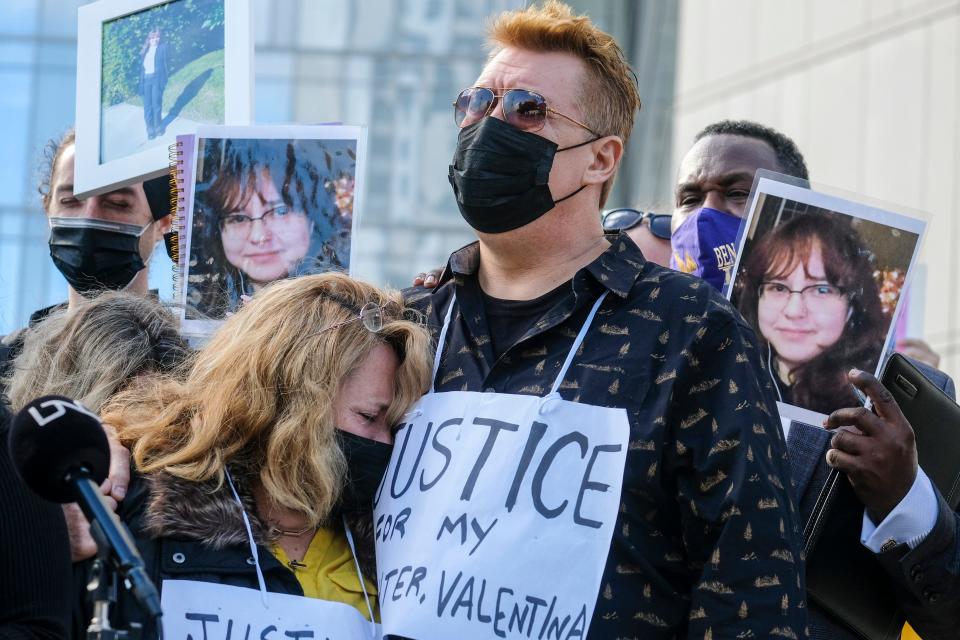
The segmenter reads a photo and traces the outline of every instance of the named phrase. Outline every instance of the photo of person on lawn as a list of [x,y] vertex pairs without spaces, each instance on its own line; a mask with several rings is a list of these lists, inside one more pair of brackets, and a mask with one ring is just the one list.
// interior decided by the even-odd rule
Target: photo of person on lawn
[[224,0],[174,0],[103,23],[100,162],[105,163],[162,144],[168,144],[176,135],[192,132],[198,124],[223,124],[224,118]]

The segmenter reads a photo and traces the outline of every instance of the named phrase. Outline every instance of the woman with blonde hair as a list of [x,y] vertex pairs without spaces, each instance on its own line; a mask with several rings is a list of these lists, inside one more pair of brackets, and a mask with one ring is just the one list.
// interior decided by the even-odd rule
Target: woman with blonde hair
[[[79,297],[74,307],[68,311],[65,305],[22,333],[22,349],[13,362],[9,377],[1,382],[6,385],[13,408],[19,410],[37,397],[54,394],[78,399],[96,412],[111,395],[148,376],[174,367],[188,356],[187,345],[180,339],[176,318],[159,303],[136,293],[106,292],[90,299]],[[5,590],[0,587],[0,638],[21,637],[28,625],[38,637],[64,638],[69,627],[71,597],[71,561],[88,557],[97,551],[84,518],[77,505],[65,505],[63,514],[58,505],[40,500],[15,478],[9,458],[0,473],[3,497],[0,564],[4,567]],[[101,487],[112,506],[123,495],[108,481]],[[6,449],[7,431],[4,427],[0,431],[0,457],[8,458]],[[0,424],[7,411],[0,401]]]
[[[290,606],[323,607],[323,624],[360,625],[364,631],[346,637],[366,637],[377,613],[372,531],[372,498],[390,458],[391,428],[428,387],[432,350],[428,332],[404,306],[399,293],[383,291],[340,274],[327,273],[274,282],[228,320],[197,355],[185,377],[164,379],[115,397],[104,411],[104,420],[116,427],[121,441],[131,448],[137,472],[119,512],[131,529],[165,603],[165,625],[187,623],[174,612],[176,601],[215,611],[260,593],[265,605],[279,592]],[[120,595],[114,626],[136,621],[146,622],[144,638],[156,637],[157,630],[144,620],[128,595]],[[256,606],[243,608],[249,622],[231,618],[238,631],[255,628]],[[207,629],[195,622],[194,637]]]
[[109,398],[145,374],[170,371],[187,358],[190,351],[180,335],[176,319],[161,303],[143,296],[119,291],[107,291],[91,299],[83,299],[75,310],[60,309],[24,332],[23,351],[15,358],[11,375],[6,381],[8,398],[13,409],[18,411],[35,398],[46,395],[63,395],[79,401],[93,412],[98,412]]
[[[79,297],[74,308],[63,306],[23,332],[22,349],[12,363],[10,375],[0,383],[5,388],[11,408],[17,412],[35,398],[48,395],[61,395],[77,400],[94,412],[98,412],[111,396],[155,374],[173,371],[189,358],[190,350],[179,334],[178,322],[169,310],[157,301],[142,295],[123,291],[106,291],[92,298]],[[76,503],[63,508],[70,537],[70,553],[73,561],[83,560],[97,553],[96,545],[89,533],[89,525]],[[112,508],[125,497],[125,488],[108,479],[100,487]],[[112,441],[112,465],[126,465],[127,455]]]

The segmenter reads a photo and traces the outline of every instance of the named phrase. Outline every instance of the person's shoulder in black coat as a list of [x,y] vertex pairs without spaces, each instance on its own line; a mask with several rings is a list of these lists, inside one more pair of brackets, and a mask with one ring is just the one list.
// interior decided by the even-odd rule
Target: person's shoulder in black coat
[[0,539],[0,637],[5,640],[60,639],[68,637],[72,592],[70,550],[65,520],[60,506],[43,500],[31,492],[16,474],[8,449],[9,410],[0,402]]

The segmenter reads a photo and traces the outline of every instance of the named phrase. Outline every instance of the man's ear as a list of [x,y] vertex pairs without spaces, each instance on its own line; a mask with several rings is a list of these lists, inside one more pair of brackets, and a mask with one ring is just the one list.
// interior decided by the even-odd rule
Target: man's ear
[[168,215],[158,220],[153,224],[156,241],[159,242],[165,234],[171,231],[173,223],[173,215]]
[[594,152],[594,159],[584,172],[583,184],[603,184],[612,178],[616,172],[623,154],[624,148],[623,142],[619,136],[606,136],[595,141],[590,147]]

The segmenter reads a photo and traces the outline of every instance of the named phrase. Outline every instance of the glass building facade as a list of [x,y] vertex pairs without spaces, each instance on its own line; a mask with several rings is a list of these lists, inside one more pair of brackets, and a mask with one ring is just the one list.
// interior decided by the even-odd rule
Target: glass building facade
[[[474,237],[458,213],[446,175],[456,142],[451,103],[459,90],[473,83],[485,60],[484,31],[488,16],[525,5],[521,0],[251,0],[255,45],[255,116],[257,124],[341,122],[368,126],[368,159],[364,210],[359,215],[353,273],[379,284],[405,287],[417,272],[443,265],[448,254]],[[46,226],[36,189],[44,142],[59,135],[73,123],[75,107],[76,50],[77,0],[5,0],[0,34],[0,144],[6,170],[0,172],[0,335],[24,325],[34,309],[65,300],[66,284],[48,258]],[[664,206],[663,193],[669,193],[669,156],[677,15],[673,4],[641,0],[582,0],[569,3],[617,37],[638,75],[644,104],[609,205]],[[160,248],[151,262],[151,285],[169,296],[172,267]]]

